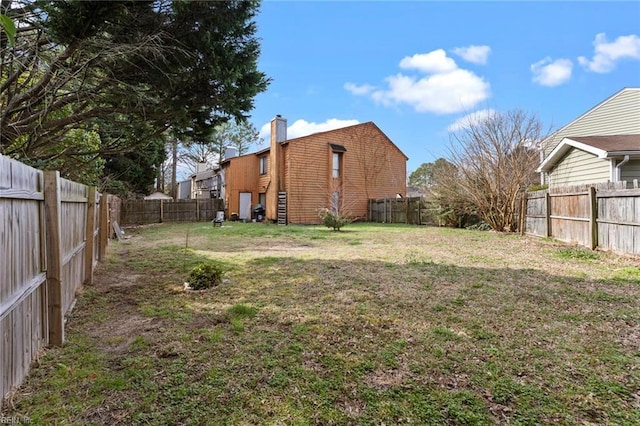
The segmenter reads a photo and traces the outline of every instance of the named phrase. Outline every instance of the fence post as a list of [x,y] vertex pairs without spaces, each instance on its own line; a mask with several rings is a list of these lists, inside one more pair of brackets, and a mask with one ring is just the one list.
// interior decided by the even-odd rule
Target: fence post
[[108,198],[107,194],[103,193],[100,197],[100,221],[99,244],[99,261],[105,260],[106,252],[107,242],[109,234],[108,225]]
[[44,171],[44,200],[47,242],[46,249],[47,269],[46,274],[48,326],[49,332],[49,345],[61,346],[64,339],[64,328],[62,308],[62,249],[60,236],[61,232],[60,211],[61,207],[60,176],[58,171]]
[[551,237],[552,235],[551,224],[551,198],[548,189],[545,195],[545,204],[546,226],[546,237]]
[[93,282],[93,271],[94,249],[95,215],[95,208],[96,188],[92,186],[93,187],[89,187],[88,199],[86,211],[85,249],[85,276],[84,285],[91,285]]
[[598,238],[597,215],[597,207],[596,188],[592,185],[589,189],[590,213],[589,219],[590,239],[590,249],[593,250],[597,247],[598,243]]
[[405,197],[404,201],[405,207],[405,212],[406,210],[405,217],[405,224],[410,224],[409,219],[410,211],[409,213],[410,206],[409,199]]
[[163,210],[164,204],[162,199],[159,200],[160,204],[160,212],[159,223],[163,223],[164,217]]
[[528,193],[525,191],[522,195],[521,203],[520,220],[520,233],[521,235],[525,235],[526,218],[527,204]]
[[386,199],[383,199],[383,218],[382,223],[384,223],[386,222],[387,212],[386,214],[387,209],[386,208]]

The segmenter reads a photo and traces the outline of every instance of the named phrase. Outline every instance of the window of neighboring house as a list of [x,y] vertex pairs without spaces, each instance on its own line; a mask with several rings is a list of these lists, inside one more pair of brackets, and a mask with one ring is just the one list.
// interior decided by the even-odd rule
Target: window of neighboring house
[[341,169],[341,161],[342,153],[337,152],[333,152],[332,157],[332,177],[334,178],[338,178],[340,177]]
[[263,156],[259,158],[259,171],[260,175],[263,175],[267,173],[267,157],[265,156]]
[[258,200],[259,204],[264,208],[266,208],[266,193],[259,193]]

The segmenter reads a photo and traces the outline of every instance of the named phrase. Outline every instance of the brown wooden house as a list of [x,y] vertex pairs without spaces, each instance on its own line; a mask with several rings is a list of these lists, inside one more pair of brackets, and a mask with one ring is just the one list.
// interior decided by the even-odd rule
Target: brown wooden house
[[223,187],[222,191],[227,209],[227,216],[237,213],[240,219],[251,219],[253,205],[260,203],[266,210],[266,219],[280,223],[311,224],[319,223],[318,211],[324,207],[355,218],[368,219],[368,199],[406,196],[406,157],[392,141],[372,122],[365,123],[293,139],[286,139],[286,120],[278,115],[271,123],[271,139],[269,148],[250,154],[226,159],[221,165]]

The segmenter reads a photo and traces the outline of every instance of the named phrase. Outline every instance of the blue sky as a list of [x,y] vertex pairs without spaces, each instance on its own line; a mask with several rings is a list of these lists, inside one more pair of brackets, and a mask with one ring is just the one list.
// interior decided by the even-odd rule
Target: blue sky
[[407,168],[408,174],[420,165],[446,155],[451,130],[468,114],[482,115],[485,110],[504,111],[516,107],[537,115],[546,127],[561,127],[623,88],[640,86],[640,2],[481,2],[359,1],[273,1],[265,0],[256,20],[262,47],[259,68],[273,79],[267,91],[257,96],[251,120],[268,141],[268,123],[277,113],[288,119],[289,138],[360,122],[374,121],[409,158]]

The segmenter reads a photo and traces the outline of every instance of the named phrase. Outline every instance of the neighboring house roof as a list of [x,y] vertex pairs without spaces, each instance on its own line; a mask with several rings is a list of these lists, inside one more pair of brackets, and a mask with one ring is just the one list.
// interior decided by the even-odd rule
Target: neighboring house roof
[[410,198],[417,197],[421,197],[427,195],[429,191],[425,188],[417,187],[407,187],[406,197]]
[[240,158],[244,158],[250,156],[254,156],[267,152],[269,152],[269,148],[256,152],[228,158],[220,162],[221,167],[229,163],[233,160],[236,160]]
[[215,174],[215,170],[206,170],[201,172],[195,173],[191,175],[191,178],[195,178],[196,182],[197,181],[208,179],[214,176]]
[[[628,94],[633,94],[635,100],[637,99],[637,95],[640,94],[640,88],[636,87],[628,87],[622,89],[576,118],[553,133],[543,140],[541,145],[546,152],[551,146],[547,147],[548,144],[552,144],[555,138],[579,122],[597,111],[607,107],[611,104],[618,101],[618,99]],[[636,103],[636,112],[638,112],[638,106]]]
[[640,158],[640,135],[637,134],[633,135],[593,136],[569,137],[563,138],[560,142],[538,168],[538,172],[548,172],[555,166],[570,149],[575,148],[588,152],[602,159],[615,158],[622,158],[627,155]]
[[162,199],[167,200],[172,200],[174,199],[170,196],[166,194],[159,192],[155,192],[143,198],[146,200]]

